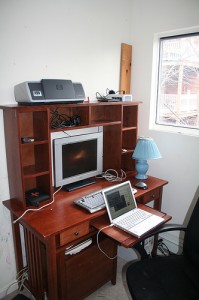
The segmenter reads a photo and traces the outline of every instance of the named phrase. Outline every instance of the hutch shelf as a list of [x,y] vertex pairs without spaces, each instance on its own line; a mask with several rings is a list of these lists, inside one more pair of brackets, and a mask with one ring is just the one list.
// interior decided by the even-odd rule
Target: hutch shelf
[[[131,157],[137,141],[138,107],[140,102],[117,102],[113,103],[93,103],[71,104],[55,104],[31,106],[14,105],[10,106],[0,106],[4,113],[4,120],[6,147],[8,166],[9,185],[11,198],[15,199],[21,209],[24,210],[29,206],[26,204],[25,193],[30,190],[35,188],[39,188],[47,194],[51,201],[53,192],[52,183],[51,139],[51,132],[69,130],[97,126],[103,126],[104,137],[103,144],[103,170],[114,169],[120,173],[121,169],[125,171],[130,171],[134,170],[134,162]],[[67,118],[73,118],[76,116],[80,117],[80,125],[74,126],[55,129],[52,125],[55,121],[55,114],[67,116]],[[26,137],[31,138],[31,142],[23,142]]]

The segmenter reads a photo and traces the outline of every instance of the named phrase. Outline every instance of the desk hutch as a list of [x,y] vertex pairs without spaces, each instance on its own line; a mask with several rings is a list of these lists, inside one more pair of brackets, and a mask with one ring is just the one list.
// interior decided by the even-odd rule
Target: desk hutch
[[[51,129],[51,114],[55,110],[70,117],[77,115],[82,119],[79,128],[84,128],[96,126],[103,126],[103,170],[114,169],[120,172],[121,168],[127,173],[127,177],[134,185],[134,162],[131,157],[137,141],[138,107],[141,102],[108,103],[56,104],[29,106],[0,106],[3,110],[10,195],[10,200],[4,201],[4,205],[10,210],[12,221],[16,220],[29,207],[26,202],[25,195],[26,191],[35,188],[40,188],[49,196],[49,200],[41,203],[40,207],[54,199],[52,204],[36,212],[28,212],[17,222],[13,224],[13,231],[17,268],[19,272],[23,267],[22,246],[21,242],[20,227],[23,227],[28,274],[27,285],[37,300],[43,300],[47,296],[49,300],[83,299],[106,282],[111,281],[114,285],[116,281],[116,271],[117,259],[110,260],[97,248],[96,237],[98,229],[109,223],[105,209],[92,214],[74,204],[74,200],[84,195],[117,183],[111,183],[102,179],[97,179],[95,184],[70,192],[61,190],[53,196],[54,190],[52,183],[51,138],[51,133],[62,129]],[[111,257],[116,256],[118,244],[129,247],[136,243],[137,239],[118,229],[112,228],[100,235],[100,246]],[[147,180],[148,190],[139,190],[135,198],[143,205],[153,200],[155,209],[161,210],[162,190],[167,181],[155,178],[150,176]],[[65,249],[78,244],[88,239],[92,240],[91,245],[75,255],[65,255]],[[22,143],[22,137],[34,137],[34,141],[29,143]],[[72,130],[78,127],[71,127],[66,130]],[[156,212],[164,217],[164,214]]]

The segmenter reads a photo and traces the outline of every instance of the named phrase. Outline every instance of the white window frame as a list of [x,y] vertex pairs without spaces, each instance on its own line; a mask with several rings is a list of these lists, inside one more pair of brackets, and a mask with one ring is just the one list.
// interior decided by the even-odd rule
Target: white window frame
[[156,117],[158,89],[158,78],[159,58],[160,60],[159,54],[160,38],[172,36],[174,36],[199,32],[199,26],[195,26],[195,27],[186,28],[164,32],[154,34],[153,47],[152,73],[151,90],[150,112],[149,125],[149,129],[152,130],[160,131],[165,132],[175,133],[193,136],[199,136],[199,130],[197,129],[187,128],[178,126],[164,125],[156,124]]

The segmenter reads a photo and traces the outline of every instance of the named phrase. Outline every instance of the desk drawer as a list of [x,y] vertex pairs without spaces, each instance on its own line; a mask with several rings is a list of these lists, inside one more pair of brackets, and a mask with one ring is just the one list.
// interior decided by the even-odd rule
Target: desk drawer
[[[116,282],[116,269],[117,259],[112,260],[107,258],[99,249],[96,242],[96,238],[94,235],[92,238],[92,244],[83,250],[78,253],[74,255],[64,255],[65,249],[57,255],[58,293],[58,299],[63,300],[75,300],[84,299],[90,294],[98,288],[111,280],[114,285]],[[114,257],[117,253],[117,243],[113,240],[105,236],[101,235],[100,238],[100,245],[107,255]]]
[[89,222],[85,222],[85,223],[75,226],[67,230],[62,233],[60,233],[60,246],[64,245],[81,237],[89,233]]
[[160,198],[160,189],[158,188],[156,189],[155,189],[147,193],[140,198],[142,199],[139,199],[139,202],[143,204],[146,204],[150,202],[155,200],[159,200]]

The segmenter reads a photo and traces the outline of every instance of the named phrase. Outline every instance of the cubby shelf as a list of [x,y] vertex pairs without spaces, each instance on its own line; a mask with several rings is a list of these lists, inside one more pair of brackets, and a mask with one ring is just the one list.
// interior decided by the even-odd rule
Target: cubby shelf
[[49,144],[48,143],[50,142],[47,140],[34,140],[36,141],[25,143],[21,142],[22,147],[28,147],[32,145]]
[[27,166],[23,168],[23,172],[24,178],[27,178],[40,176],[44,175],[49,174],[49,170],[45,170],[42,166],[43,165],[37,166],[33,165],[31,166]]
[[123,127],[122,130],[123,131],[133,130],[137,130],[137,127]]

